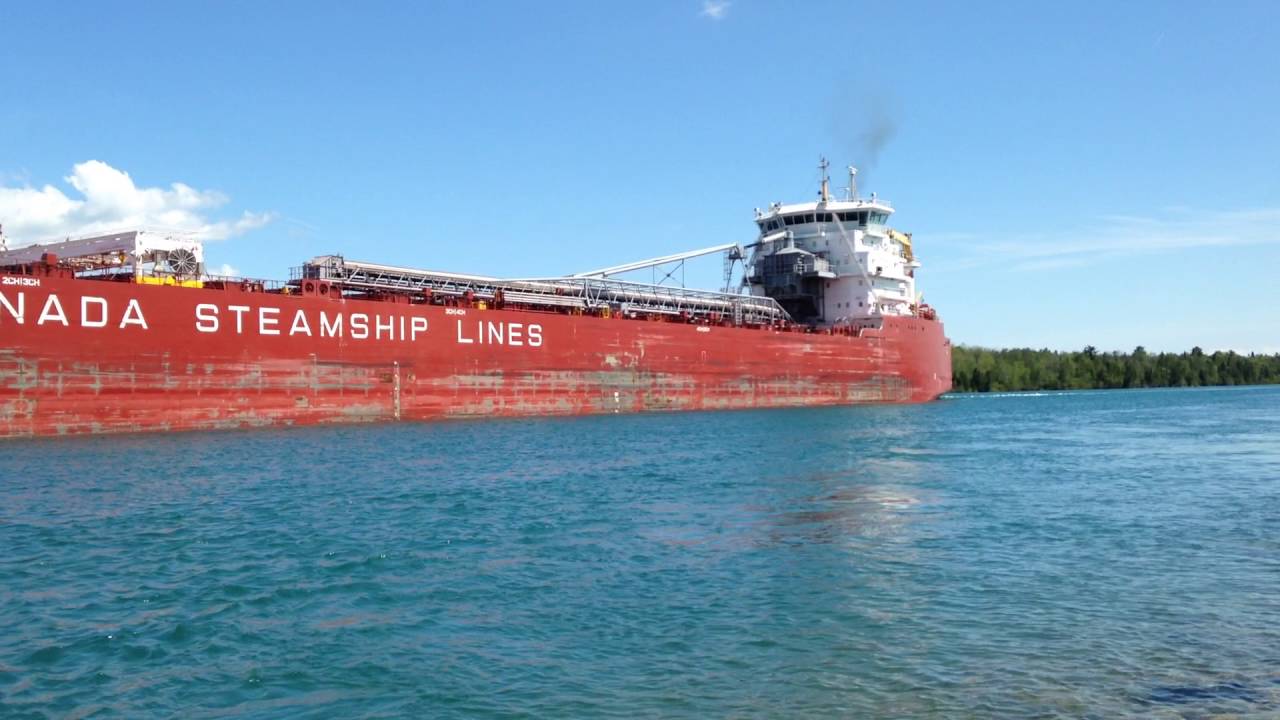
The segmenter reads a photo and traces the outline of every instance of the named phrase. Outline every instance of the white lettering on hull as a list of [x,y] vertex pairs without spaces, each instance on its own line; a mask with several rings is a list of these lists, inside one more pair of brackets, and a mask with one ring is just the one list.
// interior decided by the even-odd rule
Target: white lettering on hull
[[361,313],[355,313],[350,316],[351,338],[359,340],[367,339],[369,336],[368,315]]
[[218,331],[219,327],[218,307],[215,305],[202,303],[197,305],[195,310],[197,319],[196,328],[198,332],[207,333],[214,333]]
[[542,327],[538,324],[528,324],[512,322],[477,321],[475,335],[471,334],[462,321],[457,320],[457,343],[462,344],[477,344],[540,347],[543,343]]
[[279,323],[278,316],[280,311],[279,308],[259,307],[259,334],[264,335],[279,335],[280,331],[277,327]]
[[383,339],[383,333],[386,332],[389,338],[394,338],[395,323],[393,318],[388,318],[384,325],[382,316],[375,315],[374,319],[375,335],[375,339],[379,340]]
[[120,323],[119,328],[122,329],[129,325],[137,325],[144,329],[149,329],[140,306],[136,299],[130,299]]
[[236,315],[236,334],[243,334],[243,315],[251,309],[247,306],[235,305],[229,305],[227,309],[235,313]]
[[[107,326],[108,308],[108,303],[105,298],[89,296],[82,296],[80,306],[80,322],[82,327],[93,328],[101,328]],[[96,306],[98,315],[96,319],[90,319],[90,305]]]
[[[276,336],[283,335],[328,338],[348,337],[355,340],[394,341],[416,341],[429,331],[429,321],[425,317],[401,315],[383,315],[363,313],[333,313],[322,310],[310,315],[305,308],[294,309],[291,317],[286,309],[267,306],[255,308],[239,305],[221,306],[209,303],[195,305],[195,328],[200,333],[217,333],[223,328],[222,318],[225,312],[235,315],[235,333]],[[284,331],[282,315],[289,320],[288,330]]]
[[[213,334],[233,331],[236,335],[320,337],[333,339],[370,340],[377,342],[415,342],[428,333],[430,325],[427,317],[392,313],[388,315],[318,311],[310,313],[306,308],[283,309],[279,307],[207,303],[194,304],[194,327],[198,334]],[[106,298],[86,294],[68,302],[54,292],[44,297],[34,324],[38,326],[56,325],[100,329],[114,325],[118,330],[133,327],[149,330],[150,325],[139,299],[128,299],[122,310]],[[484,320],[473,323],[459,319],[457,323],[457,342],[461,344],[496,345],[515,347],[541,347],[544,340],[541,324]],[[24,324],[27,318],[28,300],[24,291],[6,293],[0,289],[0,323]],[[73,317],[67,310],[78,311],[78,317]]]
[[11,302],[4,292],[0,292],[0,308],[8,312],[11,317],[16,323],[20,325],[24,323],[25,313],[25,293],[19,291],[16,295],[16,304]]
[[326,313],[322,310],[319,314],[320,320],[320,336],[340,338],[343,334],[343,314],[336,314],[332,322],[330,322]]
[[69,326],[69,322],[60,302],[56,294],[49,295],[38,319],[36,325],[43,325],[47,322],[56,321],[65,326]]
[[289,331],[290,336],[297,334],[304,334],[309,337],[312,335],[311,329],[303,310],[300,309],[296,311],[293,322]]
[[[35,326],[60,325],[64,327],[103,328],[107,326],[111,317],[111,309],[108,299],[96,296],[81,296],[78,303],[72,302],[71,307],[79,309],[79,316],[73,321],[66,311],[66,306],[58,294],[52,293],[46,297]],[[13,298],[0,291],[0,321],[6,316],[20,326],[25,323],[26,297],[24,292],[18,292]],[[145,316],[137,299],[130,299],[120,317],[118,329],[134,326],[149,329]]]

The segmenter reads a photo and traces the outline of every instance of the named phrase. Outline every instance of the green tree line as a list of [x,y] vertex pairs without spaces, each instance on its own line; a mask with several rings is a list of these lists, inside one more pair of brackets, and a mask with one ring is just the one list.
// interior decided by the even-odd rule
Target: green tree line
[[1231,351],[1207,354],[1197,347],[1186,353],[1149,353],[1140,345],[1132,353],[1100,352],[1091,345],[1077,352],[1024,349],[993,349],[959,346],[952,348],[954,391],[966,392],[1173,387],[1270,384],[1280,383],[1280,355],[1241,355]]

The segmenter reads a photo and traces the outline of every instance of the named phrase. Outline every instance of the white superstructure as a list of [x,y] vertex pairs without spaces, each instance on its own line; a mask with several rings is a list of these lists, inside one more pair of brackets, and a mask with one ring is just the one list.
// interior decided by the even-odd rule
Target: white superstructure
[[753,294],[773,296],[799,320],[834,326],[887,315],[911,316],[919,312],[914,273],[921,264],[913,256],[910,235],[889,228],[889,220],[894,211],[889,203],[872,195],[868,200],[856,196],[856,169],[849,167],[850,184],[845,200],[831,198],[824,159],[822,186],[817,202],[790,204],[775,203],[755,213],[760,234],[748,264],[747,282]]

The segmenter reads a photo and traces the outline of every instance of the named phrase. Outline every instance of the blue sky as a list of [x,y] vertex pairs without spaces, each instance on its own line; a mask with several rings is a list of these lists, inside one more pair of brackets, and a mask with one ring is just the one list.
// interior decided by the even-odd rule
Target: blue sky
[[[752,207],[813,197],[818,154],[864,167],[860,187],[895,202],[895,227],[913,232],[921,257],[920,286],[958,344],[1180,350],[1193,346],[1280,353],[1280,51],[1274,41],[1280,3],[780,3],[695,1],[652,3],[10,3],[0,10],[0,221],[16,241],[139,218],[206,230],[209,260],[254,276],[279,277],[310,256],[338,251],[354,258],[497,275],[533,276],[575,271],[724,242],[753,240]],[[718,259],[690,266],[689,279],[718,284]]]

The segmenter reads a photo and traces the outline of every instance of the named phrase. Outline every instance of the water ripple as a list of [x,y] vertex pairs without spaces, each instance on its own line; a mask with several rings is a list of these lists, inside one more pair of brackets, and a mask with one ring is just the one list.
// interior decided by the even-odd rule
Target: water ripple
[[975,396],[931,405],[339,428],[21,442],[0,444],[0,717],[812,717],[1277,717],[1280,705],[1280,389],[1248,389]]

